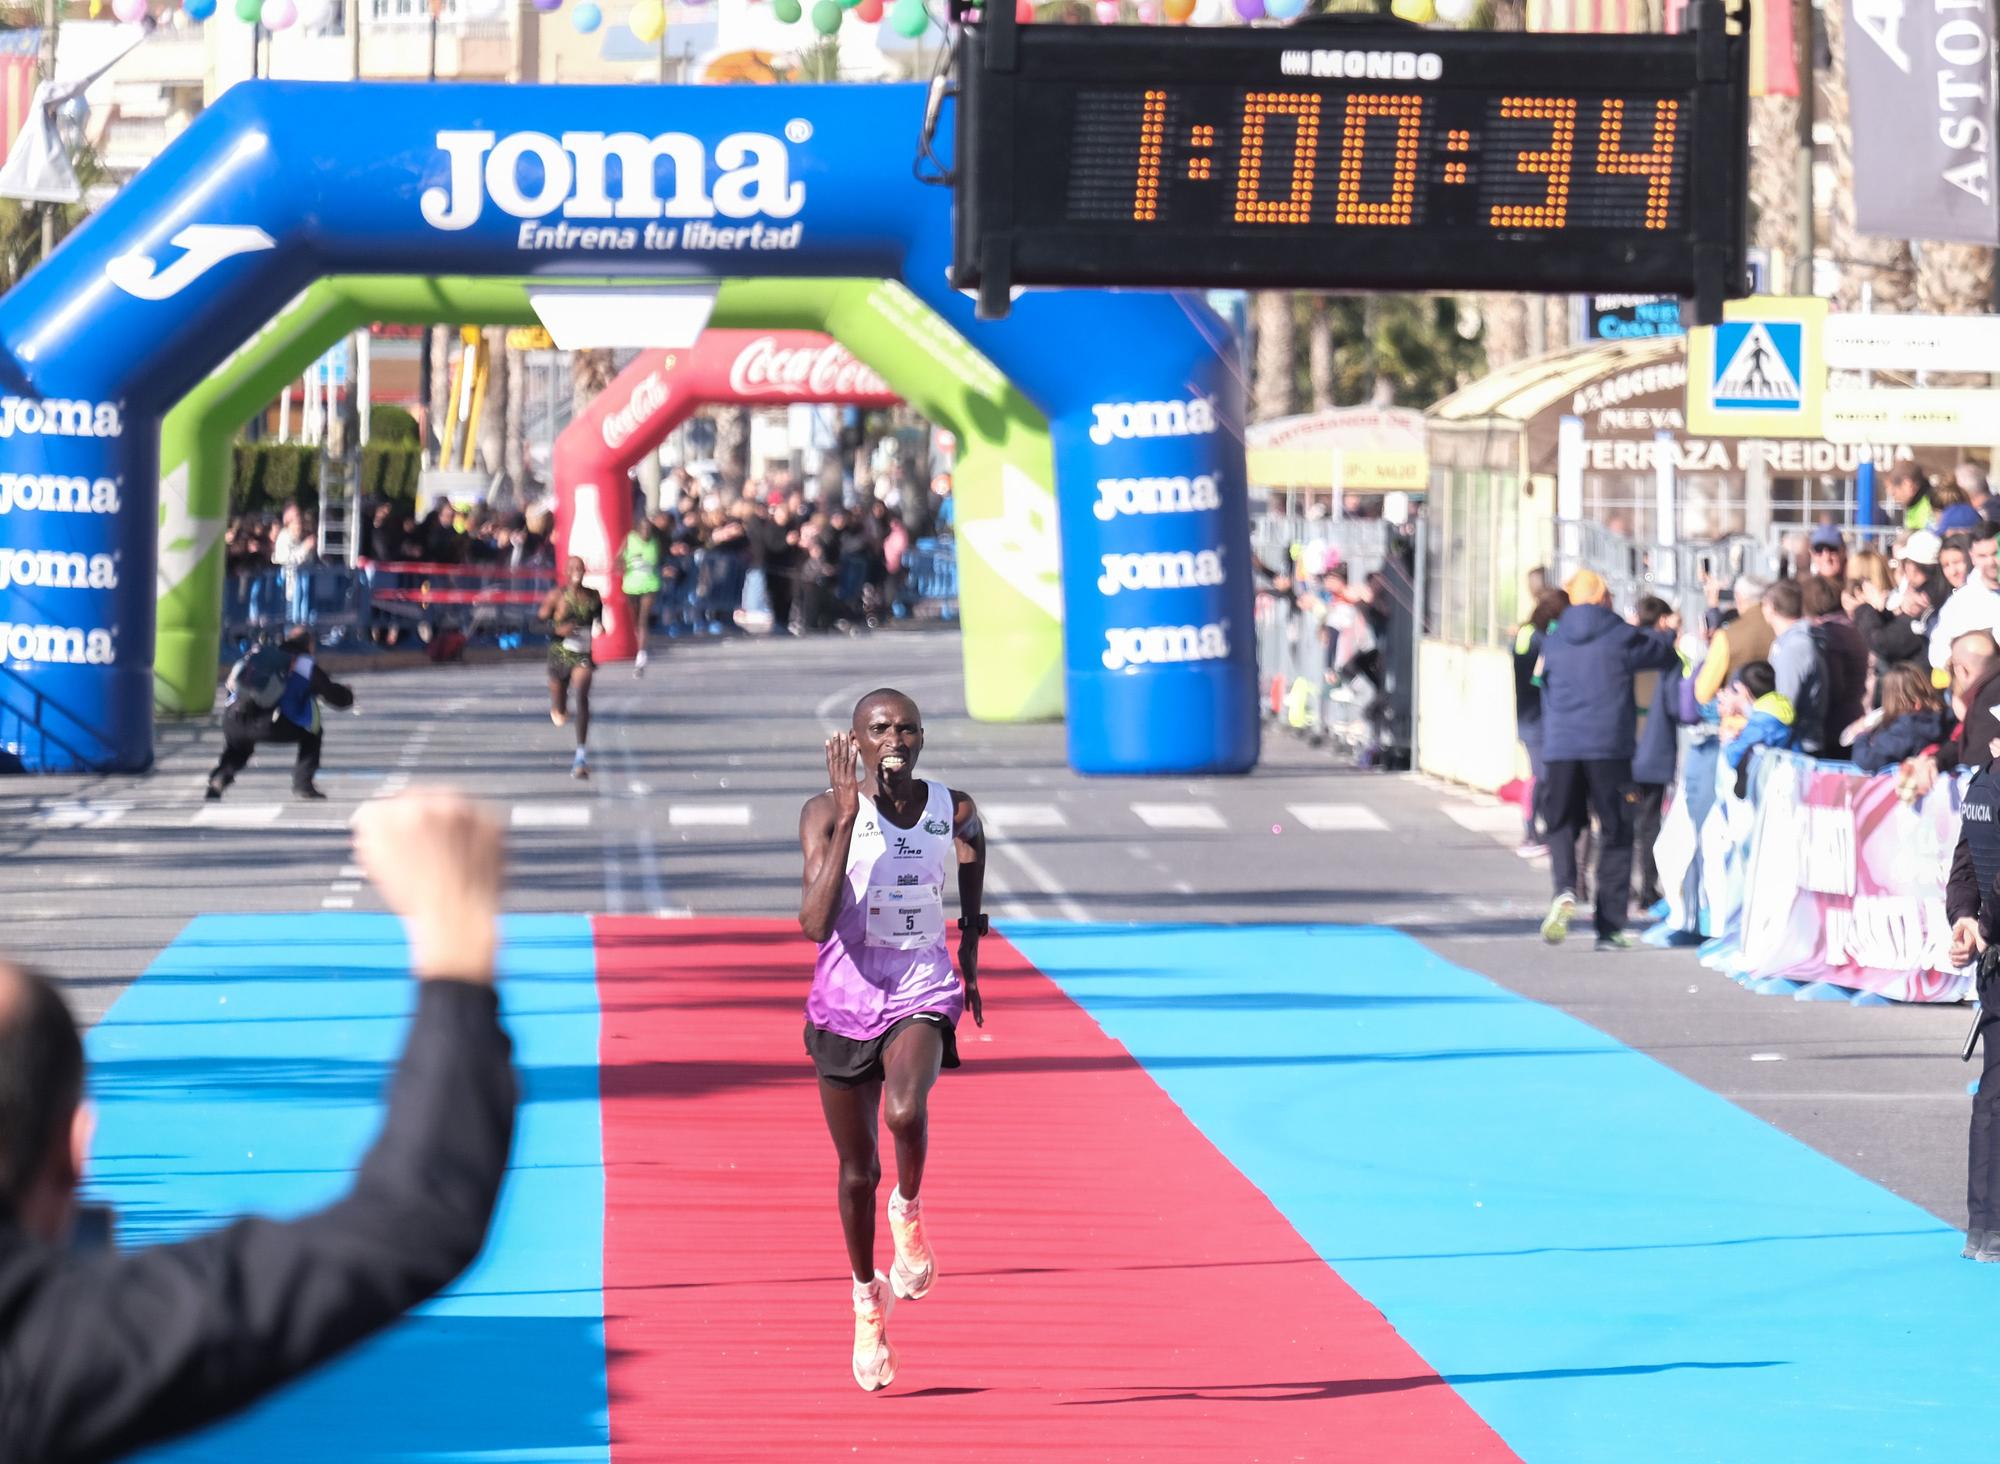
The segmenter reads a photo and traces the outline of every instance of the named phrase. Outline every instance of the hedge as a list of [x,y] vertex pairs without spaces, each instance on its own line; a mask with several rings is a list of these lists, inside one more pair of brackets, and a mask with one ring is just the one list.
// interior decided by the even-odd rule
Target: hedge
[[[306,444],[264,442],[235,444],[230,503],[232,512],[268,511],[295,500],[311,505],[318,503],[318,448]],[[421,468],[420,454],[413,440],[406,444],[392,440],[386,444],[371,442],[362,453],[362,490],[364,495],[414,500]]]

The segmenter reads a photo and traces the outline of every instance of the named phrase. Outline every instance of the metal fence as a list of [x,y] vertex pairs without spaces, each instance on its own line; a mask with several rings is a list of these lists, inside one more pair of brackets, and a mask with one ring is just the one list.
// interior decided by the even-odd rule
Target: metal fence
[[[447,629],[462,632],[471,640],[508,647],[547,637],[537,610],[557,581],[553,570],[404,562],[351,566],[315,565],[299,569],[265,568],[228,574],[224,592],[223,653],[231,660],[253,642],[293,625],[310,626],[324,646],[352,649]],[[655,625],[667,636],[723,634],[736,627],[738,612],[768,616],[770,607],[762,572],[749,569],[744,555],[702,550],[674,562],[654,606]],[[956,619],[958,591],[954,544],[926,539],[913,546],[880,612],[896,619]],[[862,604],[862,564],[854,560],[835,589],[843,604]]]

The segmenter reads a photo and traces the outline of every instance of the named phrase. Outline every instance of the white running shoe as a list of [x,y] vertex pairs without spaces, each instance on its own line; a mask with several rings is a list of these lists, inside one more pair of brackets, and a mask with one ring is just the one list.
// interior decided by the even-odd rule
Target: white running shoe
[[648,664],[648,652],[642,648],[636,652],[634,667],[635,678],[643,676]]
[[887,1324],[895,1303],[895,1294],[882,1273],[877,1272],[874,1281],[865,1285],[855,1283],[853,1293],[855,1335],[852,1365],[856,1381],[863,1390],[873,1392],[888,1386],[896,1376],[897,1356],[886,1335]]
[[936,1278],[935,1258],[927,1239],[920,1200],[903,1201],[899,1190],[893,1192],[889,1202],[888,1214],[896,1255],[889,1274],[892,1290],[897,1298],[916,1300],[924,1297],[933,1286]]

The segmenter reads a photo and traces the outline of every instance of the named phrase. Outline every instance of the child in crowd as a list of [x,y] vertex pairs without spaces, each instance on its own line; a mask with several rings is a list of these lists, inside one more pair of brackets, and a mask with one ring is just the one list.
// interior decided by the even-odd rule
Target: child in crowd
[[1724,717],[1739,716],[1744,719],[1741,729],[1725,743],[1722,751],[1725,764],[1736,772],[1735,793],[1739,799],[1747,796],[1751,750],[1762,745],[1789,751],[1799,744],[1794,710],[1789,700],[1776,691],[1776,675],[1770,663],[1760,660],[1743,665],[1722,696]]
[[1862,772],[1873,773],[1892,767],[1944,740],[1946,716],[1937,691],[1919,667],[1904,663],[1887,668],[1880,676],[1881,709],[1863,720],[1864,729],[1853,738],[1851,760]]

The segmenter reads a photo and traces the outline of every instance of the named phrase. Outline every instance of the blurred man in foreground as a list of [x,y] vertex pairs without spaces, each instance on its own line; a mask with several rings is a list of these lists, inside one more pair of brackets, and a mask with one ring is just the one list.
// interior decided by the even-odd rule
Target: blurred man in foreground
[[71,1242],[91,1128],[80,1034],[54,985],[36,974],[0,964],[0,1459],[36,1464],[110,1460],[227,1417],[384,1327],[455,1279],[481,1249],[510,1148],[517,1091],[493,988],[504,858],[504,834],[490,815],[455,794],[428,791],[365,807],[356,825],[356,858],[406,928],[420,995],[382,1130],[344,1199],[290,1224],[253,1219],[180,1243],[123,1253],[78,1251]]

